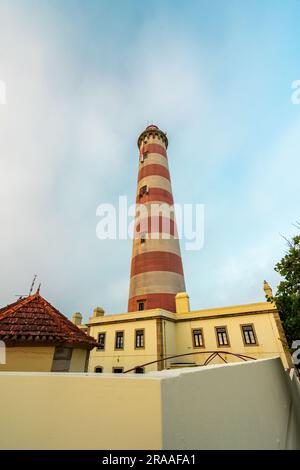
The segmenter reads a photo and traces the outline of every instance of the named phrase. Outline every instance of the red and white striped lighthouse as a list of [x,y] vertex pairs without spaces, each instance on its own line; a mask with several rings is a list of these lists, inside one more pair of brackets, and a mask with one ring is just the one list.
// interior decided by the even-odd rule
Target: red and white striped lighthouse
[[[166,134],[154,125],[149,125],[138,138],[139,158],[139,168],[136,200],[137,208],[135,231],[132,254],[128,311],[133,311],[160,308],[175,312],[175,297],[177,293],[185,291],[185,283],[179,243],[173,209],[173,200],[167,154],[168,140]],[[157,213],[157,207],[164,208],[161,212]]]

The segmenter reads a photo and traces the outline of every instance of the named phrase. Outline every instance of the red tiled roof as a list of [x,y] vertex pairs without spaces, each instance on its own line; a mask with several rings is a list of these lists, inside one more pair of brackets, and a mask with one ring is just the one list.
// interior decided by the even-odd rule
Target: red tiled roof
[[66,345],[91,349],[97,344],[95,339],[87,335],[63,315],[48,302],[38,292],[0,309],[0,340],[2,340],[8,345],[28,344],[45,345]]

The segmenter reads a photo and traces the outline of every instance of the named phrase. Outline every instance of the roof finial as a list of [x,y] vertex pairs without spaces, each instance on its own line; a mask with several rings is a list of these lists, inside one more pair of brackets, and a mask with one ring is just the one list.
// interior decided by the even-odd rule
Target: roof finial
[[39,283],[38,290],[37,288],[36,294],[39,294],[40,293],[41,283]]

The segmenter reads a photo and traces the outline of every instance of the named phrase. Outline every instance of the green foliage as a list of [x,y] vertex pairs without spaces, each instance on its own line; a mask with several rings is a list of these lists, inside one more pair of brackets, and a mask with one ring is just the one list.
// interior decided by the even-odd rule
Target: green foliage
[[293,237],[292,241],[288,241],[288,251],[279,263],[275,267],[275,271],[279,273],[284,278],[279,285],[275,296],[273,299],[279,312],[289,346],[291,347],[293,340],[300,339],[300,235]]

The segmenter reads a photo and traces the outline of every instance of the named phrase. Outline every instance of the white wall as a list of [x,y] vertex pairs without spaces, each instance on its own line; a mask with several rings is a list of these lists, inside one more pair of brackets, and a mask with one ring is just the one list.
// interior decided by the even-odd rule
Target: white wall
[[146,380],[136,376],[122,376],[110,374],[58,373],[0,373],[0,449],[133,449],[161,448],[161,393],[160,380],[154,378]]
[[0,372],[0,402],[6,406],[0,406],[0,449],[242,449],[271,449],[300,448],[300,395],[297,381],[292,382],[284,371],[280,358],[261,361],[158,372],[141,375],[86,374],[62,373],[29,373]]
[[173,371],[169,378],[162,381],[163,423],[163,449],[287,449],[300,449],[300,392],[295,377],[293,385],[283,368],[279,358],[271,359],[234,364],[218,365],[206,367],[199,371],[195,368],[183,370],[175,376]]

